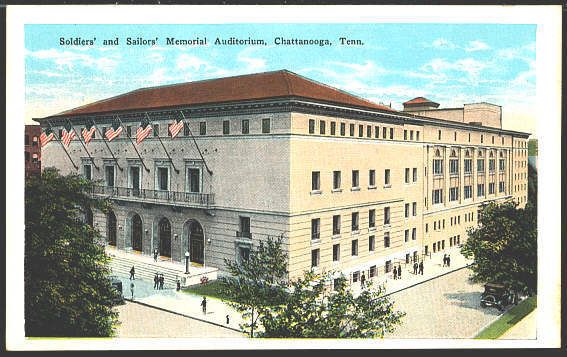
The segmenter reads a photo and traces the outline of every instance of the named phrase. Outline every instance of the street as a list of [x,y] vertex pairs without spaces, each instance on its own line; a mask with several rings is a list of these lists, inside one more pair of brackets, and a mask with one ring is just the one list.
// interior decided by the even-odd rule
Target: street
[[496,308],[480,308],[480,296],[484,289],[482,284],[472,284],[468,282],[469,270],[465,268],[452,273],[429,281],[408,289],[393,294],[389,297],[395,302],[395,308],[407,313],[401,324],[394,333],[387,333],[385,338],[471,338],[486,325],[496,319],[501,314]]

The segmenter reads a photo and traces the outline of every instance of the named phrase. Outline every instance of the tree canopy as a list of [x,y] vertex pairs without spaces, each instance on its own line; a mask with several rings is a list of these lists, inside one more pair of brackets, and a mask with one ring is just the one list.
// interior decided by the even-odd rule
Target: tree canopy
[[25,247],[24,268],[25,290],[25,336],[52,337],[85,337],[112,336],[117,314],[112,307],[112,301],[116,293],[112,288],[109,278],[108,259],[104,253],[104,248],[94,242],[101,237],[99,233],[83,221],[85,211],[93,208],[106,209],[108,202],[93,199],[91,195],[92,183],[78,175],[61,176],[56,169],[45,169],[40,177],[33,177],[26,180],[25,193]]
[[528,203],[525,209],[518,208],[515,202],[507,202],[499,204],[492,202],[481,208],[478,227],[469,230],[468,237],[461,250],[465,257],[475,259],[470,268],[473,273],[471,277],[472,281],[485,283],[494,282],[505,284],[516,292],[530,295],[537,291],[537,214],[536,207]]

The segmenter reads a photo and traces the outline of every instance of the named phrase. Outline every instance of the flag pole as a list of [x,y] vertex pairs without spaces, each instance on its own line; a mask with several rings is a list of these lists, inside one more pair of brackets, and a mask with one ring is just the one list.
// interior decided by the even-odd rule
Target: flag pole
[[[126,131],[126,135],[129,139],[135,151],[140,159],[142,164],[144,168],[147,172],[151,172],[150,171],[146,166],[141,156],[132,140],[132,139],[128,134]],[[117,114],[116,116],[124,130],[126,130],[123,123]]]
[[[194,142],[198,152],[199,152],[200,156],[204,163],[206,169],[209,174],[212,175],[213,173],[209,168],[202,154],[194,137],[191,131],[188,122],[187,124],[188,130]],[[180,112],[185,122],[186,119],[182,111],[180,109]]]
[[[79,169],[77,165],[75,164],[65,147],[61,140],[62,139],[58,137],[54,134],[54,137],[57,137],[57,141],[60,143],[63,149],[76,170],[78,170]],[[52,125],[49,120],[47,120],[48,124],[52,130]]]
[[[90,154],[86,146],[81,139],[82,133],[80,132],[76,134],[79,138],[79,140],[81,143],[86,152],[95,168],[98,170],[99,170],[99,168],[96,164],[94,160]],[[76,131],[69,119],[68,118],[66,119],[69,125]]]
[[98,127],[98,126],[94,120],[95,119],[92,119],[94,126],[101,136],[101,138],[105,144],[111,154],[111,155],[119,169],[121,170],[119,171],[123,171],[123,168],[119,165],[118,161],[114,155],[107,142],[106,142],[104,134],[102,133]]
[[[173,167],[176,173],[179,173],[179,171],[175,166],[175,165],[163,143],[160,138],[158,134],[157,137],[163,148],[168,158],[172,164]],[[148,117],[148,121],[150,119],[149,116],[146,111],[145,115]]]

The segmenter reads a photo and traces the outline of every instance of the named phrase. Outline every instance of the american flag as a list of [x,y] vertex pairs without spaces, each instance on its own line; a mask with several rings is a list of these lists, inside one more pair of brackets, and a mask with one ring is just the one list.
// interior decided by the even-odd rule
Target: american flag
[[91,141],[94,134],[96,130],[96,128],[91,124],[89,129],[86,127],[82,129],[82,135],[84,139],[85,143],[89,143]]
[[179,119],[175,119],[175,121],[169,125],[169,131],[171,135],[172,138],[175,138],[178,134],[184,127],[184,123],[183,120]]
[[151,133],[152,129],[152,128],[147,119],[144,119],[140,126],[137,130],[136,134],[136,138],[137,144],[139,144]]
[[61,139],[65,146],[69,146],[71,141],[75,138],[76,135],[74,129],[70,128],[64,128],[62,132],[62,136]]
[[111,141],[116,138],[122,133],[123,129],[119,122],[115,120],[112,126],[106,131],[105,135],[108,140]]
[[40,134],[40,139],[41,147],[45,146],[48,142],[54,139],[54,133],[53,133],[51,128],[47,128],[45,131]]

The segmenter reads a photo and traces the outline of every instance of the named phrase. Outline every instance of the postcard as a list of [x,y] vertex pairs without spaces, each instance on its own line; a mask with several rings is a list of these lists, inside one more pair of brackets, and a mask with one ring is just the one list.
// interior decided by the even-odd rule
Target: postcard
[[7,6],[7,134],[7,148],[22,148],[21,131],[25,129],[24,157],[8,154],[8,200],[6,342],[9,350],[153,349],[442,348],[558,347],[560,338],[560,209],[557,195],[560,185],[561,6],[91,6]]

